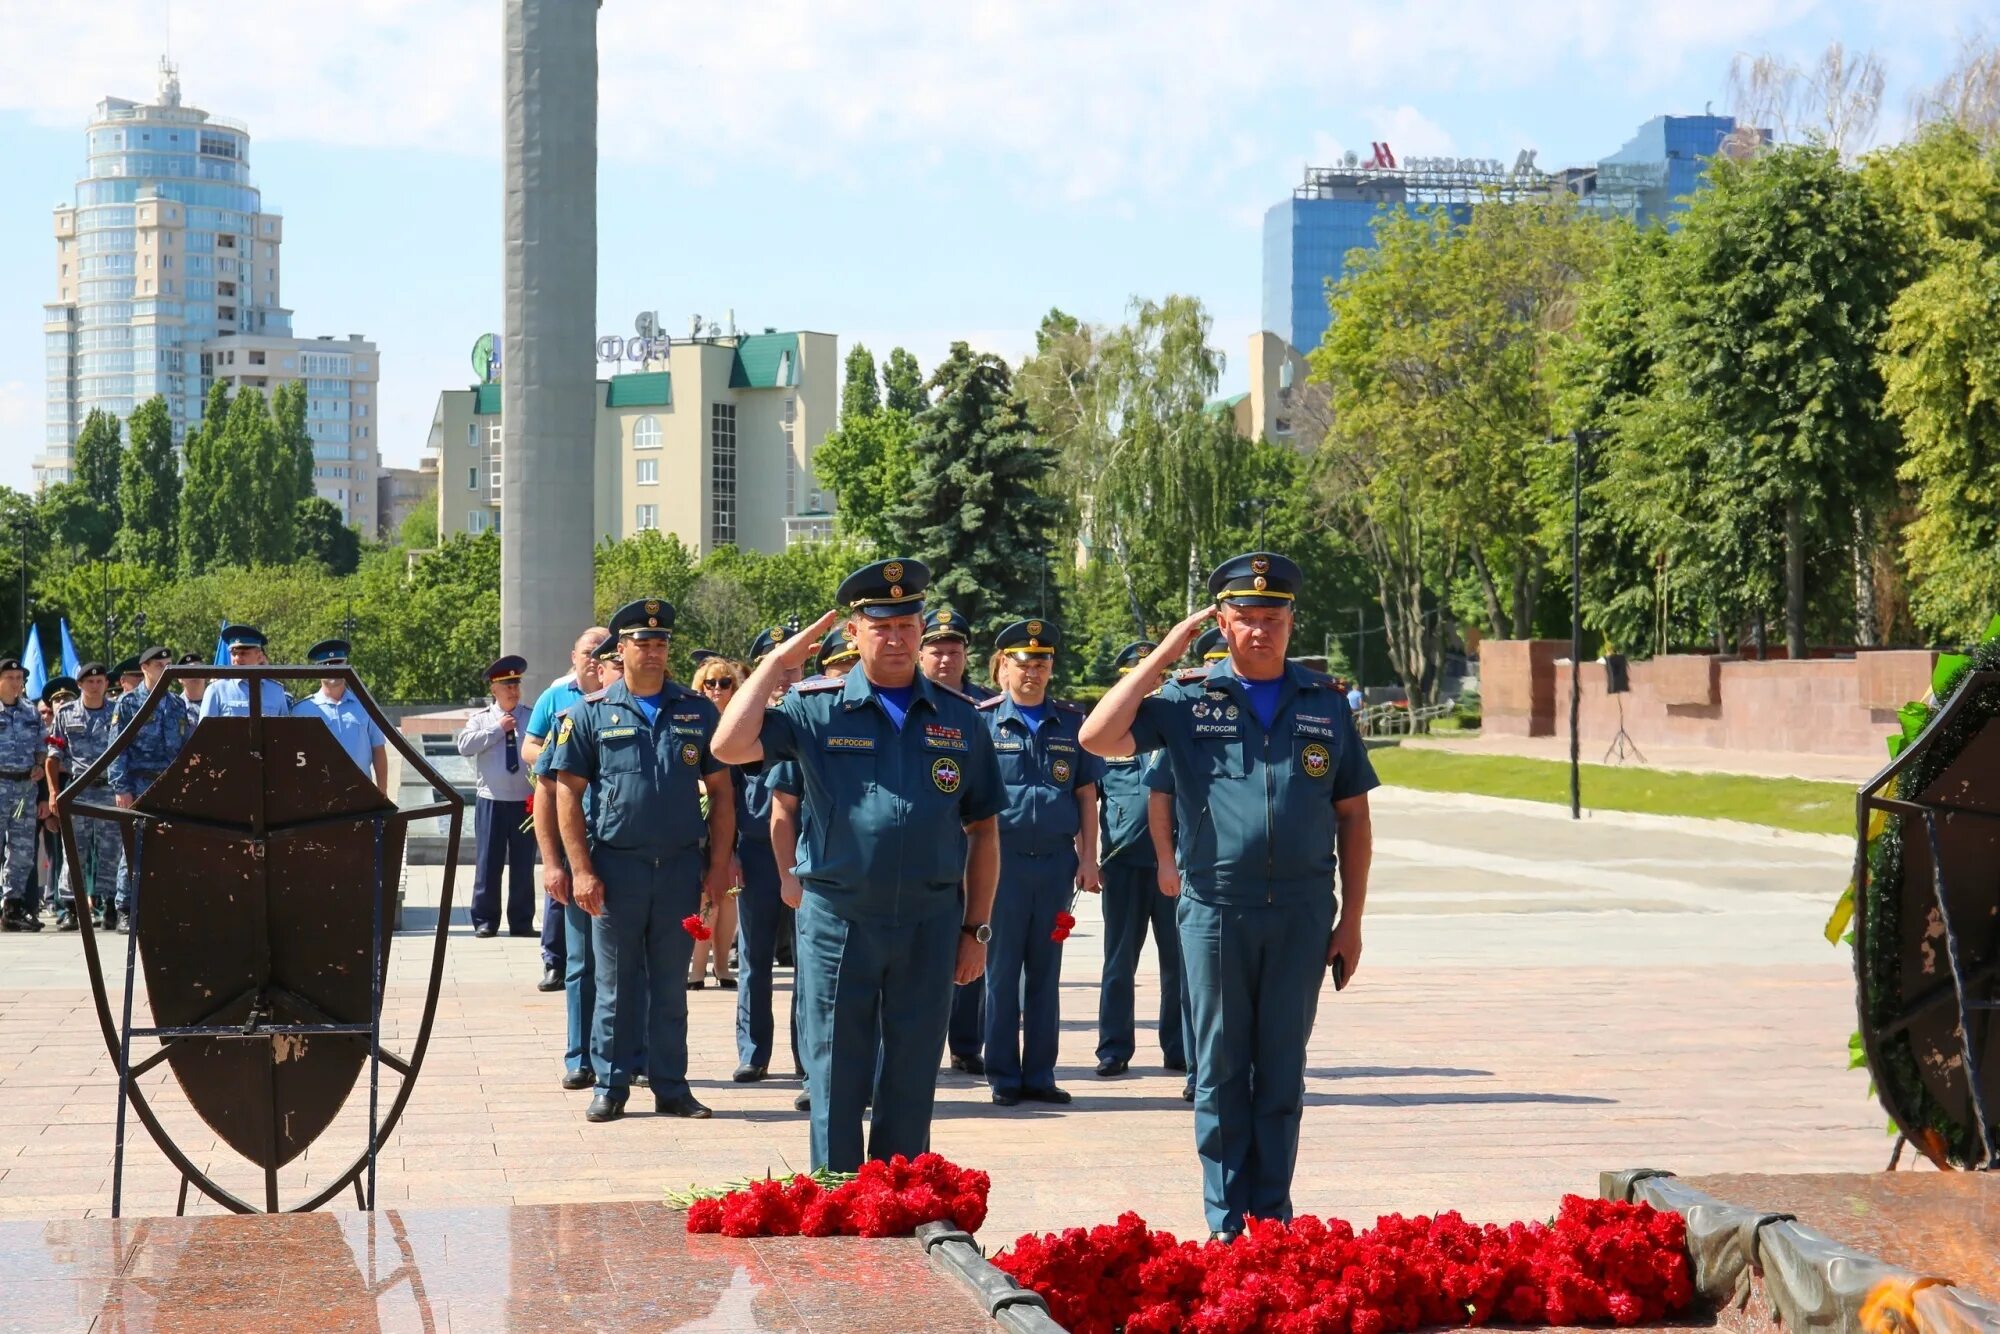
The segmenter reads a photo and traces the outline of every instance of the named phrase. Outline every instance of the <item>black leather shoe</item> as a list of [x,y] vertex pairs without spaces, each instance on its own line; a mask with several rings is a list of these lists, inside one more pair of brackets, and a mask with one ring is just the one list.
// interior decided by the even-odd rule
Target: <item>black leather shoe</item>
[[1183,1101],[1191,1103],[1195,1101],[1195,1090],[1193,1082],[1189,1081],[1184,1085],[1181,1093],[1181,1097]]
[[1096,1063],[1095,1074],[1100,1077],[1112,1077],[1123,1074],[1129,1070],[1129,1060],[1114,1058],[1105,1058]]
[[14,903],[9,902],[4,912],[0,912],[0,932],[14,933],[28,929],[26,915]]
[[1188,1074],[1189,1067],[1185,1059],[1176,1060],[1172,1059],[1165,1059],[1162,1065],[1167,1071]]
[[767,1067],[746,1063],[739,1066],[732,1074],[732,1081],[740,1083],[762,1082],[768,1075]]
[[711,1109],[698,1101],[689,1093],[677,1097],[655,1098],[655,1110],[657,1114],[692,1119],[709,1119],[712,1115]]
[[650,1088],[650,1079],[648,1075],[644,1074],[636,1074],[631,1077],[631,1084],[636,1087],[646,1088]]
[[32,933],[41,931],[45,928],[38,914],[27,916],[23,922],[20,929]]
[[496,927],[491,925],[479,925],[474,928],[473,937],[483,939],[496,937],[498,933]]
[[614,1099],[601,1091],[591,1102],[585,1112],[585,1120],[592,1122],[608,1122],[622,1117],[625,1111],[625,1099]]
[[734,977],[716,979],[719,988],[726,990],[738,990],[738,980]]
[[1020,1095],[1022,1099],[1055,1104],[1069,1104],[1073,1098],[1067,1091],[1052,1086],[1047,1088],[1022,1088]]
[[1209,1233],[1209,1241],[1214,1242],[1220,1242],[1224,1244],[1231,1244],[1240,1236],[1239,1232],[1231,1230],[1216,1230]]
[[995,1088],[991,1094],[991,1100],[993,1104],[1005,1107],[1018,1106],[1023,1094]]
[[537,990],[544,993],[560,991],[564,989],[564,981],[560,970],[554,967],[545,967],[543,975],[537,986]]
[[120,919],[120,915],[115,907],[106,907],[103,912],[101,918],[101,930],[111,932],[118,930]]
[[706,978],[688,980],[686,984],[686,989],[690,991],[702,990],[706,988]]
[[976,1054],[967,1056],[953,1056],[950,1063],[952,1069],[977,1077],[983,1077],[986,1073],[986,1067],[982,1056]]
[[510,928],[508,935],[515,938],[524,937],[539,937],[540,933],[539,930],[533,928],[523,929],[514,929]]
[[811,1100],[809,1090],[802,1089],[795,1097],[793,1101],[793,1106],[796,1111],[809,1112],[811,1108]]
[[70,914],[59,914],[57,918],[57,928],[59,932],[74,932],[80,929],[74,916]]
[[566,1072],[561,1081],[562,1089],[569,1091],[576,1091],[591,1087],[596,1083],[594,1073],[587,1068]]

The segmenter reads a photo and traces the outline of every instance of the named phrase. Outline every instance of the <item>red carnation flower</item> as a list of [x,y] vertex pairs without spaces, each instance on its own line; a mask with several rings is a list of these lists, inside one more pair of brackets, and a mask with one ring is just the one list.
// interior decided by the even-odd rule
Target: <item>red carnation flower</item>
[[1067,939],[1076,925],[1076,918],[1069,911],[1061,911],[1056,914],[1054,928],[1051,932],[1050,938],[1056,942],[1061,942]]
[[693,914],[683,919],[681,924],[684,930],[696,941],[706,941],[712,937],[712,931],[704,922],[700,914]]

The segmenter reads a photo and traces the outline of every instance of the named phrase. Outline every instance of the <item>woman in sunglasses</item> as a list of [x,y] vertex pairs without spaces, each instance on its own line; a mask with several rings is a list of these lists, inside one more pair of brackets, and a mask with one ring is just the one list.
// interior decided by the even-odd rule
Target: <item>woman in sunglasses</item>
[[[720,988],[734,990],[739,983],[729,961],[737,934],[736,889],[722,898],[708,924],[712,931],[712,939],[695,941],[687,982],[688,990],[704,989],[707,985],[706,974],[711,970]],[[693,673],[690,687],[720,710],[726,708],[747,673],[740,665],[719,655],[704,658]],[[740,887],[743,878],[738,867],[732,877],[732,885]]]

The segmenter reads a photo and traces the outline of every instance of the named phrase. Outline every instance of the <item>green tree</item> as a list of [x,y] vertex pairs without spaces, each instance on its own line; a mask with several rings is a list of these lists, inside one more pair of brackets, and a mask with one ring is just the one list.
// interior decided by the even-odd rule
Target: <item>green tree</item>
[[915,356],[900,346],[892,349],[883,372],[883,379],[886,391],[884,406],[914,417],[929,405],[922,370]]
[[405,517],[398,534],[398,544],[406,550],[427,550],[435,547],[440,539],[435,505],[421,505]]
[[297,503],[294,523],[297,544],[296,559],[302,562],[316,562],[334,575],[349,575],[358,568],[362,543],[358,531],[345,523],[338,506],[322,497],[314,496]]
[[2000,148],[1987,148],[1967,129],[1947,121],[1930,127],[1916,142],[1877,156],[1870,173],[1892,201],[1915,251],[1918,276],[1894,300],[1882,345],[1884,405],[1900,427],[1906,447],[1899,475],[1915,488],[1915,514],[1904,530],[1904,556],[1913,579],[1912,611],[1923,628],[1954,641],[1974,639],[2000,604]]
[[[1029,427],[1005,361],[957,341],[930,381],[933,403],[919,418],[912,448],[914,467],[907,496],[891,511],[896,553],[920,557],[933,569],[932,596],[963,611],[982,644],[1006,621],[1040,611],[1044,590],[1054,591],[1047,574],[1051,548],[1063,525],[1060,502],[1043,490],[1055,465],[1055,454]],[[1051,619],[1061,619],[1053,603],[1046,609]]]
[[845,377],[841,398],[840,412],[843,425],[857,419],[871,416],[881,409],[881,398],[875,359],[865,346],[858,343],[849,351],[845,361]]
[[[146,639],[152,643],[163,627],[156,623],[156,605],[168,582],[166,573],[154,567],[119,561],[95,560],[52,567],[36,582],[33,599],[41,617],[50,621],[67,616],[80,654],[87,659],[98,658],[109,664],[144,647],[131,627],[138,611],[147,613]],[[115,617],[119,627],[113,638],[106,639],[106,616]],[[44,639],[44,653],[52,660],[60,641]]]
[[842,536],[888,545],[894,530],[886,515],[908,490],[916,429],[912,418],[899,409],[884,409],[865,416],[844,419],[813,451],[812,469],[818,480],[833,491],[837,499],[836,521]]
[[1807,644],[1809,587],[1852,567],[1863,516],[1888,497],[1897,449],[1896,429],[1881,411],[1882,383],[1873,357],[1903,270],[1903,243],[1876,192],[1826,147],[1785,145],[1746,162],[1716,158],[1668,256],[1654,336],[1660,359],[1657,379],[1665,396],[1685,395],[1688,411],[1675,414],[1677,425],[1714,433],[1704,457],[1735,472],[1714,493],[1749,503],[1753,519],[1782,533],[1785,631],[1789,656],[1803,657]]
[[82,487],[85,495],[104,512],[111,531],[115,533],[119,527],[118,494],[121,472],[121,427],[117,416],[100,409],[91,409],[73,447],[71,479]]
[[121,465],[119,504],[122,526],[116,543],[121,555],[127,559],[170,568],[177,558],[181,481],[178,457],[172,439],[172,425],[165,397],[156,395],[140,405],[130,419],[130,441]]
[[38,514],[43,540],[82,560],[94,561],[107,558],[117,535],[110,512],[90,497],[83,483],[72,481],[47,485],[40,499]]
[[638,598],[659,597],[678,604],[684,600],[698,573],[695,555],[676,535],[655,530],[645,530],[619,542],[601,541],[595,552],[595,618],[600,625],[619,607]]
[[201,423],[187,431],[184,443],[184,465],[179,524],[180,562],[184,574],[202,574],[214,565],[229,563],[236,548],[230,534],[238,501],[227,489],[234,480],[228,457],[227,428],[231,403],[226,386],[218,380],[208,392]]
[[278,437],[277,446],[279,459],[290,458],[294,470],[291,495],[294,504],[316,494],[314,475],[315,459],[313,442],[306,423],[307,387],[305,381],[292,381],[280,385],[271,395],[270,405],[272,421]]
[[[484,694],[483,668],[499,653],[499,537],[491,532],[477,536],[455,535],[405,569],[401,553],[384,549],[365,555],[358,574],[346,585],[355,591],[353,604],[357,622],[353,660],[357,670],[385,698],[401,700],[459,700]],[[531,664],[531,670],[544,680],[566,667],[566,663]],[[329,601],[321,615],[337,607]]]

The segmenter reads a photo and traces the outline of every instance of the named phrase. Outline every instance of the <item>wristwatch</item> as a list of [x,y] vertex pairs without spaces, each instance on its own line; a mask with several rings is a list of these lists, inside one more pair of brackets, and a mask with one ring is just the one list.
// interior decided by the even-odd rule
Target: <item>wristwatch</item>
[[972,924],[961,924],[961,932],[983,945],[989,943],[992,937],[992,931],[990,925],[986,923]]

